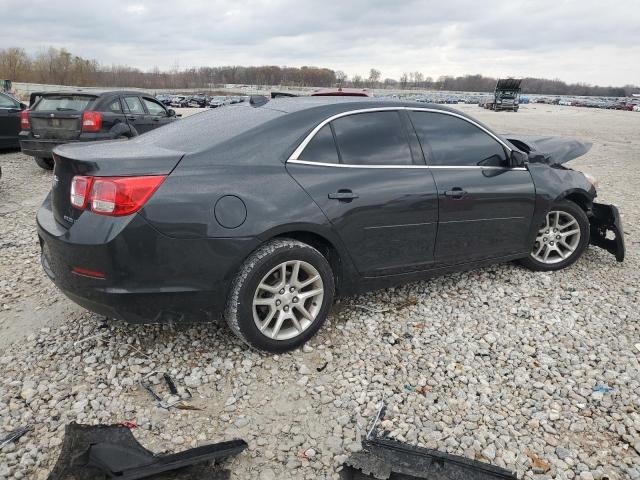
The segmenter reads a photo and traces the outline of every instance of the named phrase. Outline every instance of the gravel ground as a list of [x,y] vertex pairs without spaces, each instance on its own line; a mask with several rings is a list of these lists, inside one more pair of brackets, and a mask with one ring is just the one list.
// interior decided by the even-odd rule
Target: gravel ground
[[[379,427],[393,438],[504,466],[527,478],[590,479],[640,479],[640,341],[639,315],[640,167],[640,116],[636,113],[529,105],[516,114],[488,112],[471,106],[460,106],[502,132],[560,134],[594,141],[592,152],[570,164],[600,177],[600,199],[620,205],[627,234],[627,259],[623,265],[602,250],[590,247],[582,260],[568,270],[552,273],[533,273],[510,263],[344,299],[337,304],[324,329],[304,349],[275,357],[248,350],[223,325],[185,326],[137,326],[108,322],[77,307],[60,295],[41,271],[34,224],[34,213],[49,187],[50,175],[18,152],[0,154],[0,349],[0,433],[31,423],[35,430],[0,450],[0,479],[17,478],[44,479],[56,460],[65,425],[72,421],[91,424],[136,421],[140,427],[133,432],[143,445],[155,451],[177,451],[208,442],[243,437],[250,448],[227,465],[235,478],[338,478],[338,468],[350,452],[356,451],[382,400],[388,407]],[[166,371],[193,391],[196,411],[156,408],[137,382],[152,371]]]

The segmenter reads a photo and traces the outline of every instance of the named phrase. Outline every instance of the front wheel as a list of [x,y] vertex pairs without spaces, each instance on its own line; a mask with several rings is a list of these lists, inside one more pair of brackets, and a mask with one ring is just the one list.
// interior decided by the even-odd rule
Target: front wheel
[[537,271],[549,271],[562,269],[576,262],[588,246],[590,234],[590,225],[586,213],[577,205],[570,201],[561,201],[554,205],[545,217],[545,222],[541,226],[537,234],[535,242],[530,255],[520,261],[524,266]]
[[270,241],[259,248],[247,258],[233,281],[225,312],[226,321],[236,335],[252,347],[265,351],[277,353],[294,349],[302,345],[316,333],[325,321],[333,301],[334,291],[334,276],[328,261],[317,249],[293,239],[282,238]]
[[54,166],[54,162],[52,158],[51,158],[34,157],[35,161],[40,168],[47,170],[53,170]]

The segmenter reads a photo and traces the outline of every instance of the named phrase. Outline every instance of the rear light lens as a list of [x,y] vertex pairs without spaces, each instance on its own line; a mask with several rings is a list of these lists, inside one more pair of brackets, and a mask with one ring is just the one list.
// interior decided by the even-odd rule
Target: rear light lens
[[28,114],[29,110],[25,109],[20,112],[20,121],[21,129],[24,130],[30,130],[30,123]]
[[101,113],[92,111],[84,111],[82,117],[82,132],[97,132],[101,130],[102,126],[102,117]]
[[115,216],[125,216],[136,212],[144,205],[166,178],[166,176],[114,177],[91,177],[75,176],[72,181],[71,196],[71,202],[74,207],[83,210],[88,207],[96,214]]
[[103,279],[106,277],[105,276],[104,272],[100,272],[98,271],[92,270],[82,267],[73,267],[72,269],[72,273],[88,277],[90,277],[98,279]]
[[87,204],[93,178],[86,176],[75,176],[72,180],[71,186],[70,199],[72,205],[79,209],[84,209]]

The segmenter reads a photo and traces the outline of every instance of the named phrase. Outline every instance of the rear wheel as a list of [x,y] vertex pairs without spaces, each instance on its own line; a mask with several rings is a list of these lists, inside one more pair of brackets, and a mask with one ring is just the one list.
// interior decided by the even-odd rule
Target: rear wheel
[[34,157],[37,164],[37,165],[43,169],[48,170],[53,170],[54,166],[54,162],[52,158],[51,158]]
[[521,263],[532,270],[545,271],[559,270],[573,264],[583,253],[589,244],[590,226],[586,213],[577,205],[570,201],[562,201],[553,206],[546,216],[544,224],[540,227],[533,247],[529,257],[522,259]]
[[325,321],[333,301],[334,289],[333,273],[327,259],[313,247],[295,240],[283,238],[270,241],[251,254],[240,269],[233,282],[227,304],[225,315],[227,322],[235,334],[252,347],[269,352],[284,352],[301,346],[315,334]]

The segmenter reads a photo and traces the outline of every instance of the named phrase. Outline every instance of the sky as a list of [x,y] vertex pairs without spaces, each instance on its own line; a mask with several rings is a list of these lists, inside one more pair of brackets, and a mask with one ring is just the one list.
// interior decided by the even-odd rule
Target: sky
[[391,0],[276,0],[266,1],[232,0],[133,1],[111,0],[0,0],[0,11],[10,12],[0,30],[0,48],[18,45],[32,54],[47,46],[63,47],[75,54],[107,64],[123,64],[147,70],[157,66],[161,69],[232,65],[319,66],[367,77],[370,67],[382,71],[382,78],[399,78],[403,72],[420,72],[427,76],[481,74],[494,77],[529,76],[602,85],[640,84],[640,2],[636,0],[486,0],[395,1]]

